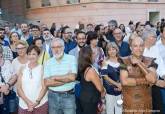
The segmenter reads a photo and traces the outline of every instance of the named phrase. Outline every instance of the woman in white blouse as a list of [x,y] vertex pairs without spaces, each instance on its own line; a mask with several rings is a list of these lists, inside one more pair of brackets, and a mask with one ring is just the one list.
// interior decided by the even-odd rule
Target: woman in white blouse
[[36,46],[32,45],[27,49],[27,53],[29,62],[25,65],[27,66],[21,68],[20,73],[18,80],[17,91],[18,91],[19,99],[19,114],[47,114],[48,112],[48,106],[47,99],[46,88],[44,84],[43,77],[43,69],[41,64],[40,66],[37,62],[40,53],[40,49]]

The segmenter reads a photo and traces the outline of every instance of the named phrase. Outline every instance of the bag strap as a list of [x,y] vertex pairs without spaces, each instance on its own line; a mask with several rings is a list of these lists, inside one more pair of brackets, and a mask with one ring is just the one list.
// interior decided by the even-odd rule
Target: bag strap
[[0,66],[0,72],[1,82],[6,84],[4,77],[2,75],[2,71]]
[[42,58],[42,66],[44,61],[45,55],[45,50]]

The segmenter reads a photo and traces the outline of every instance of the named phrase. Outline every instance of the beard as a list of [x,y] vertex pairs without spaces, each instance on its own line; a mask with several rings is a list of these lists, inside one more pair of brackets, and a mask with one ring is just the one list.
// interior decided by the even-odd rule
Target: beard
[[62,57],[64,53],[62,52],[58,54],[54,54],[54,56],[57,60],[58,59]]
[[82,46],[78,44],[78,47],[81,48],[85,47],[85,44],[83,45]]
[[51,39],[51,37],[49,36],[43,36],[43,39],[46,41]]

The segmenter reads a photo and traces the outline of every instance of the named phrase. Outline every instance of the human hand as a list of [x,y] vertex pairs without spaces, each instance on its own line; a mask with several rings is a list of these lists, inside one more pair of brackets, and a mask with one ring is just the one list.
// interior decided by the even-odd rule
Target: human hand
[[122,89],[121,83],[117,83],[116,87],[117,85],[117,88],[114,88],[114,90],[119,91],[123,90]]
[[149,83],[154,84],[155,84],[157,79],[156,80],[156,76],[155,78],[151,78],[155,76],[152,75],[154,74],[150,72],[151,73],[147,73],[145,76],[145,78]]
[[35,102],[33,105],[33,109],[34,108],[39,105],[39,102]]
[[5,84],[3,85],[1,85],[0,88],[0,92],[4,93],[6,96],[9,92],[9,86]]
[[157,85],[158,87],[162,87],[165,88],[165,80],[157,80],[156,86]]
[[140,61],[135,57],[131,57],[131,60],[132,64],[138,64]]
[[105,97],[106,93],[106,89],[104,87],[103,93],[102,91],[101,96],[102,98]]
[[28,111],[32,112],[33,110],[34,103],[32,101],[28,100],[26,102],[28,107]]

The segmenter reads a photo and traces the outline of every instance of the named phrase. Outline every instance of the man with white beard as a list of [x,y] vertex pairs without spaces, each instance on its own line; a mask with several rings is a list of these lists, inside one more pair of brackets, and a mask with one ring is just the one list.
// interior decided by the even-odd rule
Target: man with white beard
[[44,51],[46,51],[49,55],[51,58],[53,56],[52,51],[50,47],[51,42],[53,38],[53,36],[51,34],[49,29],[44,29],[43,34],[44,43],[43,46]]
[[63,40],[59,38],[56,38],[52,40],[51,44],[51,48],[53,53],[53,57],[47,61],[44,67],[44,74],[45,84],[48,88],[49,93],[48,94],[48,98],[49,114],[75,114],[76,112],[75,97],[74,92],[75,80],[77,72],[77,61],[75,57],[64,53],[64,42]]

